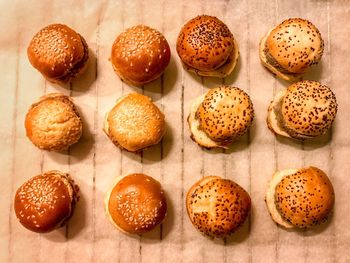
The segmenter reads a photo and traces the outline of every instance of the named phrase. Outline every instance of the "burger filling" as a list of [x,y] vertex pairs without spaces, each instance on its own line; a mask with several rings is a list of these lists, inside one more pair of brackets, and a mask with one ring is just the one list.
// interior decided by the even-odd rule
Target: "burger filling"
[[269,52],[269,50],[267,46],[265,44],[264,53],[268,64],[270,64],[272,66],[280,72],[286,74],[295,74],[290,72],[281,66]]
[[283,100],[286,90],[279,92],[274,98],[274,99],[271,103],[269,108],[268,119],[268,124],[273,131],[283,136],[290,137],[290,136],[285,130],[283,123],[284,123],[281,111]]
[[201,123],[197,113],[199,107],[203,101],[205,96],[206,95],[199,96],[192,104],[190,109],[190,113],[188,117],[188,121],[191,133],[191,138],[196,142],[203,147],[208,148],[222,148],[226,149],[229,143],[228,141],[221,142],[217,142],[211,139],[205,132],[201,127]]
[[70,201],[71,199],[70,208],[70,213],[66,216],[68,217],[63,218],[62,221],[57,224],[58,227],[64,226],[67,221],[72,217],[76,205],[79,200],[79,188],[75,183],[72,178],[64,174],[59,174],[54,176],[58,177],[67,188],[69,195]]
[[280,225],[286,228],[293,228],[294,226],[283,218],[278,209],[276,203],[277,198],[275,198],[276,194],[276,188],[277,186],[285,176],[296,173],[299,170],[295,169],[290,169],[286,170],[283,170],[279,172],[275,173],[273,177],[269,183],[268,186],[266,193],[265,200],[267,206],[270,214],[273,220]]
[[301,139],[312,138],[312,136],[308,136],[298,133],[292,129],[288,128],[286,124],[285,123],[282,113],[282,108],[283,100],[287,90],[283,90],[276,95],[269,108],[268,119],[268,123],[270,128],[276,133],[283,136],[287,137],[291,137]]

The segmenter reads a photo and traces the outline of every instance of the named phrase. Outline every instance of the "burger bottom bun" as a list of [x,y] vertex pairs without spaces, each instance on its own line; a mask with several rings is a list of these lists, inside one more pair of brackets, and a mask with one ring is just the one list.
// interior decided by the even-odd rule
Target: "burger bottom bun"
[[268,185],[265,197],[265,200],[267,207],[272,219],[278,224],[288,229],[294,228],[294,226],[290,223],[283,219],[276,206],[275,201],[275,190],[280,181],[286,176],[298,172],[298,169],[285,169],[274,174]]
[[302,76],[301,74],[291,74],[283,73],[281,72],[269,63],[264,51],[267,38],[273,29],[271,29],[261,40],[259,44],[259,56],[262,63],[262,64],[274,74],[278,76],[280,78],[290,82],[296,82],[301,80]]
[[204,131],[200,129],[200,123],[198,119],[196,117],[196,113],[198,108],[201,104],[205,98],[205,94],[204,94],[195,99],[192,103],[190,108],[190,112],[188,118],[188,122],[191,134],[191,139],[201,146],[209,149],[214,148],[219,148],[228,149],[228,146],[219,142],[217,142],[211,139]]
[[283,122],[281,114],[281,109],[283,101],[283,99],[286,93],[287,89],[285,89],[276,94],[273,100],[270,104],[268,110],[267,122],[268,128],[276,134],[286,137],[290,138],[303,140],[304,139],[312,138],[314,137],[298,134],[294,134],[292,137],[285,128],[283,124]]
[[237,42],[233,38],[234,46],[233,50],[225,63],[217,69],[213,71],[202,71],[189,66],[183,63],[182,64],[184,68],[188,71],[204,77],[215,77],[222,78],[226,77],[231,74],[237,63],[239,55],[239,50]]
[[283,98],[287,90],[283,90],[276,94],[273,100],[270,104],[268,109],[267,124],[270,130],[279,135],[291,138],[291,137],[284,129],[278,117],[278,113],[276,111],[280,109]]

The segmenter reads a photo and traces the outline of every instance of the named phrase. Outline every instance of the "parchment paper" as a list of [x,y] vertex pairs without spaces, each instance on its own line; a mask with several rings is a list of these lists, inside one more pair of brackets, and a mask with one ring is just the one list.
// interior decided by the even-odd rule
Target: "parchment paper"
[[[350,124],[348,116],[350,101],[349,75],[350,61],[348,42],[350,35],[350,2],[325,0],[299,1],[270,1],[266,0],[234,1],[167,0],[133,1],[18,1],[2,0],[0,4],[0,49],[0,117],[0,179],[0,262],[251,262],[350,262],[350,245],[349,160],[350,153],[349,142]],[[302,17],[311,20],[320,30],[325,41],[325,52],[321,63],[304,78],[318,80],[330,86],[336,94],[339,106],[338,116],[332,130],[320,138],[302,143],[275,137],[266,126],[267,107],[274,94],[289,84],[277,79],[260,64],[258,53],[258,42],[271,27],[289,17]],[[284,230],[276,226],[271,220],[264,203],[264,193],[267,182],[277,169],[304,167],[310,165],[316,166],[327,172],[333,183],[336,193],[335,212],[329,223],[305,232]],[[230,150],[203,150],[190,139],[186,120],[191,101],[209,89],[221,84],[238,86],[250,94],[256,113],[254,124],[249,133],[233,144]],[[204,175],[218,175],[236,181],[250,193],[253,205],[251,217],[238,232],[224,240],[211,240],[201,235],[191,224],[186,214],[184,198],[189,187]],[[35,234],[24,229],[16,219],[13,209],[13,197],[17,188],[30,177],[51,169],[69,172],[80,186],[82,197],[68,226],[47,234]],[[104,194],[115,177],[141,171],[160,180],[167,193],[169,204],[168,216],[164,224],[152,232],[136,238],[121,234],[109,223],[104,214],[103,203]],[[203,13],[217,16],[229,26],[239,45],[240,57],[237,67],[232,75],[223,80],[197,77],[183,70],[175,49],[176,39],[181,26],[189,19]],[[115,37],[126,28],[142,23],[159,29],[170,42],[172,53],[171,63],[162,78],[140,89],[126,85],[116,76],[109,61],[110,49]],[[35,33],[48,24],[57,22],[67,24],[81,34],[87,40],[92,58],[86,73],[70,85],[63,87],[48,83],[30,64],[26,55],[27,45]],[[131,92],[143,93],[151,97],[164,112],[167,120],[167,132],[162,143],[138,155],[125,152],[115,147],[102,131],[104,115],[121,95]],[[25,114],[32,103],[41,96],[51,92],[61,92],[72,96],[84,119],[84,134],[80,142],[64,153],[40,151],[26,138],[24,127]]]

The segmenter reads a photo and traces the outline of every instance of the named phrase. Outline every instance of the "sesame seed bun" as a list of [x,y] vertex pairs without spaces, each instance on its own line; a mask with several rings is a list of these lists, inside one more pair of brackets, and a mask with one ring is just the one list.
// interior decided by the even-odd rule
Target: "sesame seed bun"
[[293,84],[275,96],[269,107],[268,112],[267,122],[270,129],[277,134],[287,137],[298,139],[304,139],[316,137],[325,134],[331,127],[337,112],[337,104],[335,95],[330,88],[315,81],[311,81],[301,81]]
[[86,69],[89,56],[88,47],[84,38],[72,29],[65,25],[61,24],[52,24],[40,30],[33,38],[28,46],[27,53],[29,60],[33,67],[37,69],[48,80],[55,83],[65,83],[70,81],[80,74]]
[[191,138],[200,145],[206,148],[228,148],[229,144],[247,132],[254,118],[254,113],[253,106],[248,94],[239,88],[226,86],[222,86],[210,90],[205,95],[198,98],[192,103],[188,120],[191,133]]
[[176,48],[185,69],[195,73],[201,76],[218,77],[226,77],[232,72],[238,59],[239,53],[238,45],[228,27],[220,20],[214,16],[200,15],[187,22],[182,28],[178,36]]
[[167,208],[167,201],[163,190],[159,182],[151,177],[143,174],[131,174],[124,177],[117,177],[112,188],[107,193],[104,200],[105,210],[107,217],[114,226],[123,233],[132,234],[141,234],[150,231],[163,222],[166,216]]
[[263,65],[279,77],[288,81],[295,81],[300,80],[301,75],[307,71],[311,66],[318,63],[322,56],[324,48],[324,42],[318,29],[312,23],[307,20],[299,18],[291,18],[284,21],[276,27],[269,31],[265,37],[260,42],[259,54]]
[[121,97],[111,111],[106,114],[104,125],[104,130],[114,144],[131,152],[136,152],[160,142],[165,132],[165,120],[164,115],[152,101],[150,97],[136,93],[131,93],[122,97]]
[[193,185],[187,193],[186,204],[188,215],[194,226],[201,232],[210,237],[223,237],[231,234],[234,232],[244,223],[250,212],[251,206],[251,200],[249,195],[241,186],[230,180],[221,178],[217,176],[208,176],[203,178]]
[[43,150],[56,151],[61,151],[68,148],[79,140],[82,134],[82,122],[76,107],[69,96],[58,93],[52,93],[40,98],[38,102],[32,105],[26,115],[25,122],[25,126],[27,137],[31,140],[34,145]]
[[144,25],[138,25],[126,30],[117,37],[113,44],[111,52],[111,60],[114,70],[121,79],[126,82],[136,86],[140,86],[159,78],[164,72],[170,61],[171,54],[169,44],[163,35],[157,30]]
[[307,228],[324,222],[329,216],[333,208],[335,197],[333,187],[327,175],[320,169],[313,167],[298,169],[287,169],[275,173],[267,188],[265,200],[272,219],[278,224],[286,228]]
[[25,182],[17,191],[14,200],[14,208],[17,218],[24,227],[32,231],[40,233],[49,232],[59,227],[63,226],[72,215],[75,207],[75,205],[79,198],[78,194],[79,188],[68,175],[59,171],[48,171],[48,172],[38,175]]

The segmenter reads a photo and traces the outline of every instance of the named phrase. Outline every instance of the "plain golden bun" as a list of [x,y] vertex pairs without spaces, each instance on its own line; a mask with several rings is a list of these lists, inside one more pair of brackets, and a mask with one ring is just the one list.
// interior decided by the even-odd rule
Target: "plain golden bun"
[[112,188],[106,195],[105,200],[105,210],[108,218],[115,227],[124,233],[135,234],[141,234],[149,231],[153,229],[158,225],[162,223],[166,216],[167,210],[167,203],[165,194],[159,182],[151,177],[144,174],[130,174],[130,175],[117,179]]
[[207,236],[214,237],[224,237],[233,233],[244,223],[250,213],[251,205],[251,200],[249,195],[241,186],[230,180],[221,178],[217,176],[208,176],[203,178],[193,185],[187,193],[186,204],[188,215],[191,221],[196,228]]
[[82,134],[82,122],[76,107],[69,96],[58,93],[52,93],[40,98],[38,102],[32,105],[26,115],[25,121],[25,125],[27,137],[31,140],[34,145],[43,150],[56,151],[60,151],[65,150],[78,141]]
[[230,143],[246,133],[252,123],[254,116],[254,112],[253,105],[248,94],[236,87],[222,86],[210,90],[205,95],[200,97],[194,101],[191,107],[188,121],[191,133],[191,138],[200,145],[206,148],[227,148]]
[[226,77],[232,72],[236,64],[239,54],[238,46],[229,29],[223,22],[214,16],[200,15],[190,20],[182,27],[177,40],[177,52],[184,65],[187,70],[192,71],[201,76]]
[[324,42],[318,29],[310,21],[299,18],[291,18],[284,21],[276,27],[269,31],[265,37],[260,42],[259,53],[262,64],[279,77],[288,81],[296,81],[313,65],[318,63],[322,56],[324,49]]
[[67,174],[53,170],[36,176],[25,182],[16,192],[14,200],[14,208],[17,218],[24,227],[32,231],[41,233],[48,232],[64,225],[68,219],[72,216],[75,206],[75,205],[79,198],[78,194],[79,188]]
[[308,228],[326,221],[332,211],[334,204],[335,196],[333,187],[327,175],[321,170],[315,167],[307,167],[309,168],[283,170],[275,173],[267,189],[265,200],[272,219],[278,224],[286,228]]
[[144,25],[137,25],[126,30],[117,37],[113,44],[111,52],[111,61],[114,69],[118,76],[124,81],[133,85],[140,86],[159,78],[164,72],[170,61],[171,54],[169,44],[163,35],[157,30]]
[[316,81],[301,81],[293,84],[278,94],[271,103],[268,110],[268,116],[267,120],[269,128],[277,134],[298,139],[304,139],[316,137],[325,134],[331,127],[337,113],[337,102],[334,94],[329,87],[323,85]]
[[111,111],[106,114],[104,125],[104,130],[114,144],[131,152],[136,152],[153,145],[158,144],[161,140],[165,132],[165,120],[164,115],[152,101],[150,97],[136,93],[131,93],[119,99]]
[[59,83],[65,83],[70,81],[86,69],[89,56],[88,47],[84,38],[76,32],[67,26],[62,24],[52,24],[41,29],[32,39],[28,47],[27,52],[29,60],[33,67],[37,69],[45,78],[52,82]]

